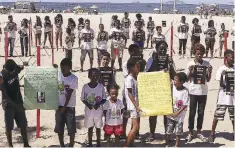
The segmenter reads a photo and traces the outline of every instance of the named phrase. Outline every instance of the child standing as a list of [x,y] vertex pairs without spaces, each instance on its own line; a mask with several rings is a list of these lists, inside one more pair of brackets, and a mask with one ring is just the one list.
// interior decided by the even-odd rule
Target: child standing
[[81,16],[78,20],[78,27],[77,25],[78,29],[78,42],[79,40],[78,44],[79,42],[79,48],[81,44],[80,34],[82,29],[84,29],[85,25],[84,24],[84,20]]
[[65,49],[65,54],[66,52],[65,57],[71,60],[72,62],[72,49],[74,40],[74,36],[73,36],[70,28],[67,28],[66,31],[67,35],[65,39],[65,42],[67,47]]
[[88,71],[88,76],[90,80],[90,82],[89,83],[84,85],[82,89],[81,98],[82,101],[85,105],[85,128],[88,128],[88,142],[89,140],[88,146],[91,147],[92,147],[92,142],[93,130],[94,126],[96,129],[97,143],[96,147],[100,147],[101,130],[102,126],[103,107],[102,106],[105,102],[106,98],[104,86],[98,82],[100,74],[99,70],[95,68],[93,68]]
[[36,16],[36,22],[34,26],[35,32],[35,42],[36,46],[41,45],[41,37],[42,32],[41,28],[42,30],[42,25],[41,18],[38,16]]
[[186,109],[189,104],[189,93],[187,89],[183,85],[187,80],[187,76],[185,73],[181,72],[179,73],[177,73],[174,77],[173,96],[173,114],[167,116],[167,126],[165,138],[166,143],[166,147],[170,146],[169,145],[169,136],[173,134],[174,130],[175,131],[176,139],[175,147],[179,147],[180,137],[182,134],[183,136],[183,124],[187,109]]
[[126,140],[125,147],[129,147],[134,141],[137,133],[139,129],[140,117],[139,113],[141,111],[139,107],[138,98],[137,81],[137,77],[139,73],[140,67],[140,65],[136,59],[130,58],[127,63],[127,69],[128,67],[129,74],[125,80],[125,96],[127,103],[127,109],[130,114],[130,117],[132,121],[132,128],[130,131]]
[[[188,36],[189,26],[187,22],[186,24],[186,17],[184,16],[181,17],[181,22],[179,26],[178,25],[179,40],[179,55],[183,57],[183,59],[186,54],[186,48]],[[183,54],[182,51],[182,47],[183,49]]]
[[202,33],[201,26],[197,23],[199,23],[199,19],[195,18],[194,18],[192,22],[193,24],[192,32],[191,43],[191,49],[190,56],[192,59],[194,45],[198,43],[200,43],[200,34]]
[[54,20],[55,25],[56,29],[55,27],[56,42],[56,47],[58,52],[58,40],[60,40],[60,47],[62,47],[62,40],[63,32],[62,28],[63,22],[63,18],[61,14],[57,14],[57,15]]
[[193,134],[194,126],[194,121],[196,113],[196,111],[198,112],[197,123],[197,137],[204,142],[206,141],[206,138],[202,135],[201,130],[203,125],[204,115],[205,108],[207,100],[208,88],[207,84],[211,79],[212,67],[208,61],[203,60],[203,56],[205,53],[205,48],[204,46],[200,44],[196,44],[194,47],[194,51],[195,59],[187,64],[186,75],[187,73],[188,81],[190,82],[189,86],[190,102],[189,119],[188,120],[189,124],[188,129],[189,127],[189,134],[186,141],[191,142],[194,137],[194,132]]
[[52,34],[51,36],[52,29],[52,25],[50,19],[50,17],[49,16],[45,16],[44,22],[45,20],[44,25],[44,44],[43,48],[45,48],[45,44],[48,36],[50,44],[51,48],[53,48],[52,45]]
[[220,48],[220,52],[219,55],[221,59],[222,57],[222,52],[225,40],[225,38],[224,37],[226,32],[227,32],[229,31],[225,30],[225,25],[223,22],[221,25],[221,31],[219,32],[219,36],[220,40],[219,38]]
[[206,44],[206,57],[208,57],[208,53],[210,49],[211,58],[213,58],[214,47],[215,41],[215,35],[217,34],[216,30],[214,26],[214,21],[212,20],[211,19],[208,23],[208,29],[203,33],[206,34],[205,42]]
[[161,26],[157,26],[156,28],[157,34],[153,36],[152,42],[155,44],[156,44],[161,41],[165,41],[165,37],[162,33],[162,27]]
[[[217,105],[214,116],[211,133],[209,138],[209,142],[214,142],[215,136],[215,132],[218,121],[223,121],[226,111],[227,108],[229,113],[229,114],[231,122],[232,122],[233,130],[234,132],[234,70],[234,51],[230,50],[226,50],[224,54],[224,56],[226,59],[226,63],[217,70],[216,79],[218,81],[220,81],[220,86],[218,96]],[[228,79],[232,79],[233,80],[229,82]],[[232,86],[232,90],[231,88]]]
[[105,124],[104,129],[105,133],[107,136],[107,146],[110,147],[110,137],[113,133],[115,136],[115,147],[119,147],[120,136],[121,136],[123,132],[122,119],[122,115],[124,111],[124,106],[121,100],[117,99],[118,95],[119,86],[115,85],[117,84],[112,84],[107,87],[107,88],[110,99],[106,101],[103,107],[104,108]]
[[12,138],[12,131],[14,127],[14,119],[16,123],[18,128],[20,128],[20,130],[24,145],[24,147],[30,147],[28,142],[27,131],[27,120],[24,107],[23,106],[23,100],[20,89],[19,78],[19,73],[23,70],[23,66],[20,66],[15,63],[12,59],[8,59],[10,60],[7,60],[1,73],[2,73],[2,77],[3,81],[1,89],[2,93],[2,105],[4,112],[5,129],[6,131],[5,132],[7,137],[8,145],[9,147],[13,147]]
[[96,37],[97,41],[97,54],[98,58],[97,56],[98,62],[98,67],[100,67],[100,63],[102,55],[104,52],[107,52],[107,47],[108,49],[107,45],[109,36],[108,37],[108,32],[104,31],[104,26],[103,24],[99,24],[99,28],[100,30],[97,35]]
[[133,31],[132,36],[132,40],[134,43],[135,44],[139,46],[139,50],[141,51],[139,51],[142,55],[144,47],[144,43],[146,39],[145,36],[145,31],[141,28],[143,27],[137,24],[136,28],[137,29]]
[[74,145],[74,141],[76,130],[75,108],[76,104],[76,91],[78,87],[78,77],[71,73],[72,66],[72,62],[69,58],[64,58],[61,62],[60,64],[61,68],[61,72],[58,73],[59,91],[59,108],[56,112],[56,120],[55,131],[58,135],[59,140],[60,144],[61,147],[65,147],[64,140],[64,127],[66,123],[68,134],[70,137],[70,142],[69,147],[73,147]]
[[125,40],[125,48],[127,48],[126,43],[127,45],[127,41],[130,37],[129,38],[130,35],[129,34],[131,26],[131,20],[129,18],[129,13],[127,12],[124,13],[124,18],[123,18],[121,23],[122,25],[123,30],[124,28],[124,33],[126,37]]
[[28,54],[28,39],[29,41],[28,34],[28,21],[27,19],[23,19],[21,23],[21,27],[18,32],[20,35],[20,36],[21,52],[22,56],[26,56],[27,58]]
[[153,48],[152,42],[153,44],[152,40],[154,33],[155,24],[153,20],[152,22],[152,17],[149,17],[149,20],[147,24],[147,28],[148,32],[147,37],[147,47],[145,48],[148,48],[149,42],[150,40],[151,44],[151,48]]

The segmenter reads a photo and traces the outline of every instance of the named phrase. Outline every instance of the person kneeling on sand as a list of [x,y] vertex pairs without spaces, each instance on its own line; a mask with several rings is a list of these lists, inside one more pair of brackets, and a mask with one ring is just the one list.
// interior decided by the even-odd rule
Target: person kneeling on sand
[[225,60],[226,58],[226,63],[218,69],[216,76],[216,80],[219,81],[220,81],[220,86],[218,95],[217,106],[214,115],[214,119],[213,121],[211,133],[209,138],[209,142],[214,142],[215,138],[215,131],[218,121],[223,121],[226,111],[227,107],[228,109],[228,110],[231,122],[232,122],[233,130],[234,132],[234,70],[234,51],[230,50],[226,50],[224,54]]

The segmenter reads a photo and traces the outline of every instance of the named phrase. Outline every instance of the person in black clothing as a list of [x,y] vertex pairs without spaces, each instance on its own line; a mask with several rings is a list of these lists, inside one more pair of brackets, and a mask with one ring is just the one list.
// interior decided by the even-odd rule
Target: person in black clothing
[[18,66],[12,59],[8,59],[10,60],[7,60],[5,65],[4,68],[1,73],[2,73],[3,82],[1,86],[2,96],[2,104],[4,111],[4,117],[6,129],[6,133],[8,144],[9,147],[13,147],[12,140],[12,132],[14,125],[14,119],[19,129],[20,128],[21,130],[21,134],[23,139],[24,147],[30,147],[28,142],[27,133],[27,121],[25,113],[25,110],[23,106],[23,101],[22,96],[20,91],[20,87],[18,74],[23,70],[23,66]]
[[[166,54],[167,52],[167,48],[168,46],[166,42],[165,41],[161,41],[157,43],[155,48],[156,50],[152,55],[148,61],[147,64],[146,68],[146,72],[149,72],[166,71],[164,72],[169,71],[171,80],[173,80],[176,73],[173,64],[174,66],[174,63],[171,57],[168,57],[170,56]],[[148,140],[151,141],[155,140],[154,139],[154,135],[156,127],[157,121],[157,116],[151,116],[149,117],[149,121],[150,131],[151,135]],[[166,131],[166,116],[164,116],[164,125]]]

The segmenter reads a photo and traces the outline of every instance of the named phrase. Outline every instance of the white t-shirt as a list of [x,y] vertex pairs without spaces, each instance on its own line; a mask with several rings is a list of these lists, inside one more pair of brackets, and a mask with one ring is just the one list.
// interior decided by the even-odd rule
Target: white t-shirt
[[180,32],[179,30],[179,37],[178,35],[179,39],[188,39],[188,33],[189,27],[188,23],[180,23],[179,28]]
[[81,49],[87,50],[91,50],[93,47],[93,38],[95,37],[94,32],[94,30],[90,28],[91,29],[87,29],[85,28],[83,29],[82,29],[80,34],[80,38],[82,38],[81,47]]
[[23,36],[26,35],[28,35],[28,28],[22,27],[21,27],[17,30],[21,31]]
[[[173,108],[174,112],[178,111],[184,106],[188,106],[189,104],[189,93],[187,88],[185,88],[182,90],[177,90],[175,86],[173,84]],[[178,116],[174,118],[171,116],[167,116],[167,117],[179,122],[184,122],[184,119],[187,112],[187,108],[185,108]]]
[[[94,88],[90,88],[88,84],[85,84],[82,89],[81,98],[82,101],[84,101],[84,100],[89,103],[89,104],[94,105],[100,102],[101,100],[106,99],[106,95],[104,86],[102,84],[98,83],[98,85]],[[88,118],[98,118],[98,119],[102,118],[103,114],[103,107],[101,106],[96,110],[94,109],[90,110],[86,105],[85,108],[85,117]]]
[[78,80],[77,76],[76,76],[73,74],[69,75],[71,76],[66,77],[65,78],[61,72],[58,72],[58,79],[59,87],[58,91],[59,95],[59,106],[64,106],[66,99],[66,94],[67,94],[66,90],[67,88],[72,89],[74,90],[72,94],[69,102],[67,106],[68,107],[75,107],[76,105],[76,91],[78,87]]
[[125,61],[123,64],[123,69],[122,67],[123,70],[123,74],[125,79],[127,77],[129,73],[128,74],[127,63],[129,61]]
[[110,99],[108,100],[107,100],[103,106],[103,110],[104,110],[108,111],[106,113],[106,120],[105,124],[112,126],[121,125],[123,123],[122,118],[121,110],[124,109],[124,106],[121,100],[117,99],[118,100],[114,103],[112,103]]
[[137,103],[138,105],[138,93],[137,95],[138,91],[137,84],[137,80],[135,80],[133,76],[129,74],[126,78],[125,81],[125,87],[124,85],[125,91],[125,96],[127,104],[127,110],[136,110],[135,106],[134,105],[130,99],[128,93],[128,88],[132,88],[132,95],[133,95],[135,100]]
[[160,34],[156,34],[152,37],[154,38],[152,39],[154,42],[155,43],[162,41],[165,41],[165,36],[162,34],[158,35]]
[[[207,95],[208,91],[207,80],[206,78],[205,84],[194,84],[194,81],[192,76],[190,81],[189,88],[189,93],[192,95]],[[192,61],[187,64],[186,73],[188,75],[190,71],[189,72],[189,67],[193,65],[199,65],[200,65],[198,62],[198,64],[195,63],[195,60]],[[210,65],[211,64],[207,61],[203,60],[203,62],[202,62],[201,66],[206,66],[206,67]]]
[[[217,104],[220,105],[235,105],[233,100],[234,98],[234,96],[227,94],[226,93],[223,89],[222,87],[219,88]],[[235,71],[234,68],[230,68],[224,65],[220,67],[219,68],[217,71],[216,76],[216,80],[219,81],[220,81],[222,72],[225,71]],[[223,83],[226,87],[225,77],[223,79]]]
[[7,27],[8,37],[9,38],[16,38],[16,33],[15,29],[16,28],[17,28],[17,26],[14,21],[13,23],[12,21],[12,24],[15,24],[15,27],[14,25],[15,28],[11,29],[13,30],[9,30]]

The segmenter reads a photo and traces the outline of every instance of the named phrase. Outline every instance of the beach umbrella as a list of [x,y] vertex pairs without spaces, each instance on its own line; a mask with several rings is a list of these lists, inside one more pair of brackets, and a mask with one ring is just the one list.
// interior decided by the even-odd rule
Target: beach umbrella
[[95,5],[94,5],[89,8],[93,9],[97,9],[99,8]]
[[154,8],[154,11],[159,11],[161,9],[157,8]]

